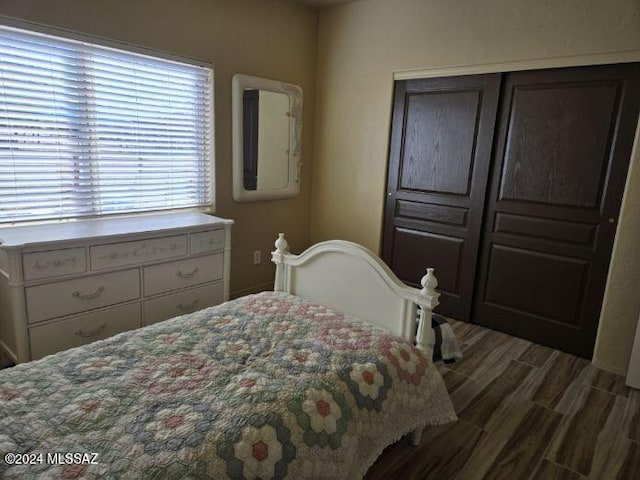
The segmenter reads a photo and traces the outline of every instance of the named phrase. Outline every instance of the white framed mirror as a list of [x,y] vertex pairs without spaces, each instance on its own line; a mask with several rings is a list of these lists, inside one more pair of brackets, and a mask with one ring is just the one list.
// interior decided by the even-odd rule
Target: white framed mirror
[[233,197],[236,202],[243,202],[278,199],[299,195],[301,161],[302,107],[303,93],[301,87],[292,84],[245,75],[235,74],[232,81],[232,119]]

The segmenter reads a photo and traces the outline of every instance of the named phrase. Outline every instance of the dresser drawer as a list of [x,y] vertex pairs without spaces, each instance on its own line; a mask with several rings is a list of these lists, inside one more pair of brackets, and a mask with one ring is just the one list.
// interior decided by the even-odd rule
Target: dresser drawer
[[75,248],[71,248],[29,253],[22,254],[24,279],[28,280],[86,272],[86,266],[85,251],[84,247],[79,247]]
[[223,286],[222,281],[214,284],[191,289],[157,298],[144,301],[144,325],[148,325],[169,319],[177,316],[182,315],[221,303],[223,300]]
[[192,286],[217,280],[222,278],[223,254],[219,254],[189,259],[151,266],[144,268],[144,295],[148,296],[169,291]]
[[138,269],[98,275],[26,288],[26,299],[29,324],[48,319],[80,312],[139,298],[140,294],[140,282]]
[[94,246],[90,247],[91,270],[97,270],[128,265],[136,265],[145,262],[151,262],[181,256],[187,255],[187,234],[159,238],[155,238],[139,241],[133,241]]
[[29,329],[30,339],[31,355],[34,360],[56,352],[107,338],[121,332],[138,328],[141,326],[140,302],[130,304],[86,314],[43,325],[36,326]]
[[225,244],[225,233],[224,229],[210,231],[191,234],[190,238],[191,248],[191,254],[196,254],[201,253],[218,251],[223,249]]

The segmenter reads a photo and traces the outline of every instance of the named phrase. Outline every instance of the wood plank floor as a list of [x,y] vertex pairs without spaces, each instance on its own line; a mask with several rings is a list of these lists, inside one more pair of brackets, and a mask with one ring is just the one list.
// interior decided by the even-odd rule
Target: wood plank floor
[[449,425],[425,429],[420,447],[411,447],[406,438],[388,448],[367,473],[366,480],[391,479],[476,480],[485,479],[528,480],[587,480],[640,479],[640,392],[625,386],[623,377],[597,369],[588,360],[475,325],[452,321],[455,332],[462,344],[464,357],[460,362],[439,366],[460,420]]

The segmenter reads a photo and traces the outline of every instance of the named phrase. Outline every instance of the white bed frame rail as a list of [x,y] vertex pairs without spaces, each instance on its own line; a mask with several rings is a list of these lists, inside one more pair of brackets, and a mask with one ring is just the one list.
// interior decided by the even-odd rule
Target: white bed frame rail
[[[272,254],[272,260],[276,265],[276,270],[274,290],[294,294],[339,311],[356,316],[372,324],[384,327],[414,344],[419,349],[431,354],[435,341],[435,335],[431,326],[432,311],[438,304],[437,280],[431,267],[421,279],[422,290],[404,285],[389,268],[371,251],[355,243],[337,240],[321,242],[296,255],[289,253],[289,246],[282,232],[275,243],[276,250]],[[416,335],[417,307],[420,307],[420,317]]]

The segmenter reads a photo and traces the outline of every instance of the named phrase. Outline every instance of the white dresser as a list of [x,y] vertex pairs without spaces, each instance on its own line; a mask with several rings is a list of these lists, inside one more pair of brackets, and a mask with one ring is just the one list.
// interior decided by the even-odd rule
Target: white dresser
[[233,221],[198,213],[183,213],[89,220],[55,224],[0,228],[0,350],[16,363],[37,359],[52,353],[108,337],[120,332],[151,324],[220,303],[229,298],[230,248],[230,232]]

